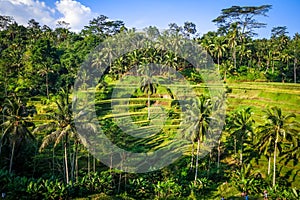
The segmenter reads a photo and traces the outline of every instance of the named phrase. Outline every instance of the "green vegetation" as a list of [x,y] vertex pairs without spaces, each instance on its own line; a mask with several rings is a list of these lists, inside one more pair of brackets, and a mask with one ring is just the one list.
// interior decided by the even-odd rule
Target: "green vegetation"
[[[59,22],[58,27],[53,30],[45,25],[41,27],[33,18],[26,27],[18,24],[9,16],[0,16],[0,112],[1,116],[0,165],[0,192],[5,194],[7,199],[220,199],[222,195],[227,199],[238,199],[242,191],[247,191],[251,199],[262,198],[263,191],[267,190],[271,199],[299,199],[300,193],[299,163],[300,153],[300,89],[299,80],[300,38],[298,32],[292,39],[288,36],[286,27],[273,27],[271,39],[254,39],[255,29],[265,27],[264,23],[256,21],[256,17],[263,16],[271,9],[270,4],[256,7],[243,7],[235,6],[222,10],[221,15],[213,20],[219,27],[218,31],[206,33],[200,37],[196,34],[196,26],[191,22],[185,22],[183,27],[171,22],[168,30],[161,32],[155,27],[146,27],[144,35],[154,40],[157,48],[149,47],[133,50],[112,60],[114,51],[118,46],[108,47],[114,39],[121,39],[118,33],[134,36],[135,30],[128,30],[122,21],[112,21],[102,15],[94,19],[79,33],[71,32],[67,22]],[[137,153],[152,152],[173,145],[174,138],[179,137],[189,142],[183,155],[170,165],[159,170],[146,173],[129,173],[113,168],[112,160],[107,166],[97,159],[94,153],[101,144],[91,143],[79,135],[74,122],[87,113],[81,112],[75,114],[70,100],[88,110],[94,103],[98,121],[105,135],[112,143],[125,150]],[[191,38],[207,52],[203,56],[207,59],[212,58],[215,70],[220,73],[223,85],[210,86],[225,91],[224,95],[213,95],[209,93],[205,75],[198,72],[190,62],[164,47],[180,47],[182,41]],[[97,81],[94,102],[77,102],[77,97],[87,97],[95,92],[88,81],[93,75],[86,71],[77,72],[81,65],[89,59],[92,69],[98,70],[105,65],[101,79]],[[179,83],[176,88],[170,81],[175,76],[172,69],[183,76],[196,94],[186,94],[184,101],[177,96],[184,84]],[[97,129],[91,121],[84,122],[86,134],[93,138]],[[102,41],[107,45],[103,51],[107,57],[103,58],[93,51]],[[220,138],[214,138],[213,133],[217,131],[211,124],[222,127],[223,120],[225,122]],[[147,66],[152,63],[161,63],[155,70],[159,75],[153,73]],[[125,159],[121,156],[106,151],[106,158],[121,157],[120,165]],[[83,92],[74,95],[75,80],[79,83]],[[181,41],[171,40],[173,44],[165,44],[164,37],[179,38]],[[136,167],[144,167],[150,171],[151,167],[145,162]],[[213,140],[217,143],[213,148],[205,149]],[[170,154],[160,156],[161,161],[169,159]],[[125,132],[119,124],[123,123],[129,125]],[[126,98],[129,89],[132,91],[130,98]],[[226,116],[222,116],[222,110],[226,107]],[[118,95],[114,96],[114,90],[118,90]],[[141,43],[148,43],[145,39]]]

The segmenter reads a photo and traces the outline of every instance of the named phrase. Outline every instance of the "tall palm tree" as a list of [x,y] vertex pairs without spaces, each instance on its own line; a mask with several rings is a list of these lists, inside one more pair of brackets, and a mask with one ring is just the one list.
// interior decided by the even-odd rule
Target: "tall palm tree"
[[[282,62],[286,63],[286,71],[290,69],[288,69],[289,67],[289,62],[292,58],[292,56],[288,53],[290,52],[283,52],[280,56],[280,58]],[[286,81],[285,80],[284,70],[282,70],[282,82]]]
[[18,146],[23,140],[28,139],[28,138],[33,140],[35,139],[33,135],[29,129],[27,128],[32,127],[33,127],[34,124],[30,122],[30,117],[29,115],[33,113],[26,106],[21,100],[21,99],[15,96],[12,99],[6,98],[3,106],[5,109],[3,113],[4,115],[4,121],[2,125],[4,127],[0,142],[2,147],[2,144],[7,140],[10,144],[11,148],[11,152],[9,168],[9,172],[11,173],[15,154],[15,150],[17,144]]
[[167,70],[168,68],[167,72],[168,70],[168,74],[169,78],[171,74],[170,72],[172,68],[173,69],[176,70],[178,66],[178,59],[177,55],[173,52],[168,51],[168,53],[167,51],[163,57],[164,58],[163,63],[165,65],[168,67]]
[[212,37],[214,37],[214,36],[208,34],[204,35],[200,42],[202,49],[203,47],[206,52],[206,60],[208,60],[208,55],[212,55],[213,53],[213,48],[212,50],[213,45],[213,41]]
[[237,24],[235,23],[231,25],[229,33],[227,34],[228,46],[230,47],[233,61],[234,63],[234,69],[236,69],[236,50],[238,35],[238,31]]
[[282,149],[283,145],[283,142],[288,141],[292,141],[293,137],[297,135],[298,133],[297,128],[296,130],[295,114],[290,114],[284,115],[282,112],[281,108],[275,107],[273,107],[269,109],[265,110],[267,121],[263,126],[259,126],[258,128],[260,136],[259,143],[262,147],[267,148],[269,148],[267,146],[272,144],[274,145],[273,152],[273,187],[275,186],[276,182],[276,164],[277,157],[279,152],[278,151]]
[[213,47],[213,51],[215,55],[217,58],[218,72],[220,69],[220,60],[223,56],[223,55],[226,50],[227,44],[224,43],[224,37],[215,37],[212,45]]
[[252,117],[251,108],[249,107],[236,111],[234,114],[233,120],[230,126],[231,132],[235,138],[236,138],[240,145],[240,165],[242,168],[243,162],[243,151],[244,143],[253,133],[253,127],[254,121]]
[[183,122],[183,124],[189,124],[189,125],[185,130],[185,134],[189,135],[192,141],[193,145],[196,140],[197,144],[196,163],[195,166],[196,170],[195,171],[195,176],[194,180],[196,184],[196,182],[198,174],[198,165],[200,149],[200,144],[205,141],[207,137],[210,118],[211,110],[211,100],[203,95],[198,98],[191,100],[191,101],[187,106],[187,116]]
[[153,73],[155,70],[153,71],[151,68],[151,66],[148,66],[144,64],[145,65],[140,66],[140,67],[138,70],[141,76],[142,76],[141,81],[141,85],[140,87],[141,91],[147,94],[148,100],[147,105],[148,103],[148,115],[147,119],[150,120],[150,99],[151,95],[152,95],[157,92],[158,83],[154,77],[153,79]]
[[294,79],[294,83],[298,82],[297,81],[297,66],[299,58],[299,48],[297,48],[300,44],[300,34],[298,33],[296,33],[293,38],[292,48],[294,49],[294,53],[293,51],[294,55],[293,54],[294,58],[293,67]]
[[68,93],[63,90],[56,101],[57,109],[57,110],[54,115],[54,119],[53,123],[48,123],[40,126],[33,131],[36,132],[44,129],[49,127],[53,127],[54,128],[52,132],[44,138],[42,143],[40,147],[40,151],[44,150],[51,142],[55,142],[54,147],[58,145],[60,141],[63,141],[64,149],[64,165],[65,179],[68,184],[69,182],[69,178],[68,155],[67,148],[68,150],[69,137],[74,137],[75,139],[75,144],[79,144],[77,142],[78,138],[76,132],[71,109],[71,105],[69,102],[69,98]]

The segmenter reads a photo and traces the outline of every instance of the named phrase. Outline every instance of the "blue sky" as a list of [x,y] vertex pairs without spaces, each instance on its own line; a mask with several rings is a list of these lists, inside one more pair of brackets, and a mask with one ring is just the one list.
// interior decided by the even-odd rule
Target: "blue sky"
[[123,0],[49,0],[0,0],[0,11],[1,15],[10,15],[14,16],[17,22],[26,24],[29,19],[34,18],[42,24],[46,24],[55,27],[57,20],[64,20],[70,23],[73,30],[78,31],[85,25],[87,25],[89,20],[101,14],[105,15],[112,19],[116,19],[124,21],[126,26],[141,29],[151,25],[163,29],[167,28],[169,23],[174,22],[181,26],[186,21],[190,21],[196,24],[198,32],[201,34],[211,31],[216,30],[215,24],[211,21],[221,13],[221,9],[230,7],[234,5],[245,6],[257,6],[265,4],[269,4],[273,6],[269,13],[269,17],[259,18],[260,21],[267,23],[267,28],[258,31],[260,37],[269,37],[272,27],[277,26],[287,26],[291,36],[300,31],[300,0],[233,0],[216,0],[212,1],[206,0]]

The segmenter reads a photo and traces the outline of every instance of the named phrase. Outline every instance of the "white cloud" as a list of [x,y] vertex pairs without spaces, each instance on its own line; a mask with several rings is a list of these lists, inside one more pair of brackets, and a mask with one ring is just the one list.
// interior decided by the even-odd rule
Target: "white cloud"
[[16,22],[17,21],[20,24],[27,25],[27,24],[30,19],[34,19],[42,24],[46,24],[50,26],[52,26],[55,22],[54,16],[55,10],[49,7],[43,2],[42,2],[35,0],[0,0],[0,11],[1,15],[5,15],[12,16]]
[[42,1],[36,0],[0,0],[0,11],[1,15],[12,16],[17,23],[27,25],[30,19],[34,19],[42,25],[46,24],[47,25],[53,28],[55,28],[58,21],[64,21],[70,24],[71,30],[76,31],[80,31],[84,26],[88,24],[91,19],[97,16],[97,14],[92,12],[90,8],[81,4],[79,1],[73,0],[60,0],[55,2],[55,5],[46,5],[46,3]]
[[79,2],[74,0],[60,0],[55,3],[56,7],[56,8],[63,16],[56,21],[64,21],[68,23],[70,23],[72,30],[77,31],[81,30],[85,25],[88,25],[88,23],[92,18],[96,16],[96,14],[92,12],[90,8],[83,5]]

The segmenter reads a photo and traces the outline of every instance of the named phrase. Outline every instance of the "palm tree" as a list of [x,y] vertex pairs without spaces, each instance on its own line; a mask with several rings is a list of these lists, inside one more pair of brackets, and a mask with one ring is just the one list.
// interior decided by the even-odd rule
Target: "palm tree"
[[35,139],[33,135],[29,129],[27,128],[32,127],[33,127],[33,123],[29,122],[30,118],[29,115],[33,113],[26,106],[21,100],[21,99],[15,96],[12,99],[6,98],[4,104],[4,106],[5,110],[3,110],[4,121],[2,125],[4,127],[0,142],[2,147],[2,145],[5,141],[9,141],[11,148],[11,152],[9,168],[9,171],[11,174],[12,170],[13,162],[15,154],[15,149],[17,144],[18,146],[23,140],[28,138],[33,140]]
[[64,149],[64,165],[65,179],[68,184],[69,182],[69,176],[68,159],[68,155],[67,150],[70,136],[75,138],[75,145],[77,145],[79,139],[76,132],[72,114],[71,109],[71,105],[69,102],[69,98],[68,93],[63,90],[59,96],[58,100],[56,100],[57,110],[54,116],[54,120],[53,123],[48,123],[40,126],[33,131],[36,132],[42,130],[46,128],[53,127],[54,129],[51,133],[44,138],[42,143],[40,147],[40,151],[44,150],[46,146],[48,146],[51,142],[55,142],[54,147],[58,145],[60,141],[63,141]]
[[263,126],[259,126],[258,128],[260,136],[259,143],[262,147],[267,148],[271,148],[267,146],[272,144],[274,145],[273,154],[274,157],[273,162],[273,187],[275,186],[276,182],[276,160],[279,152],[278,151],[282,149],[284,140],[285,141],[292,141],[293,137],[297,135],[298,133],[296,127],[296,122],[294,121],[295,117],[295,114],[289,114],[285,115],[283,114],[281,109],[277,107],[273,107],[271,108],[266,110],[266,115],[267,121]]
[[200,147],[200,143],[204,142],[206,140],[208,132],[208,128],[210,119],[211,109],[211,100],[208,98],[204,96],[199,96],[201,97],[191,100],[191,101],[187,106],[187,116],[185,119],[182,123],[185,124],[189,124],[189,125],[185,130],[185,134],[189,135],[191,139],[193,144],[196,140],[197,142],[197,147],[196,160],[195,169],[196,167],[194,180],[196,184],[196,182],[198,174],[198,166]]
[[247,140],[253,133],[253,125],[254,121],[252,118],[251,108],[249,107],[236,111],[234,114],[233,120],[230,126],[230,130],[234,137],[239,141],[240,145],[240,165],[242,168],[243,162],[243,148],[245,140]]
[[[287,52],[283,52],[280,57],[282,62],[285,62],[286,64],[286,70],[288,70],[289,66],[289,62],[291,58],[292,60],[292,56],[288,54],[290,53]],[[284,69],[283,71],[282,69],[282,81],[284,84],[285,78]]]
[[234,69],[236,69],[236,50],[238,34],[237,24],[235,23],[233,24],[232,24],[230,28],[231,28],[228,34],[227,35],[228,45],[231,49],[232,57],[234,64]]
[[218,72],[220,68],[220,60],[223,56],[223,54],[226,50],[227,44],[224,43],[224,37],[217,37],[213,39],[215,40],[214,41],[212,45],[213,47],[213,51],[215,55],[217,58]]
[[170,78],[171,72],[170,74],[171,69],[172,69],[176,70],[178,66],[178,59],[177,55],[173,52],[167,51],[169,52],[165,53],[164,57],[162,58],[164,58],[163,63],[165,65],[168,67],[168,75]]
[[155,78],[153,78],[154,74],[152,73],[156,70],[152,70],[152,67],[144,64],[138,69],[142,77],[141,80],[141,85],[140,87],[141,91],[148,95],[148,115],[147,119],[150,120],[150,96],[154,94],[157,90],[158,84]]
[[209,34],[205,34],[207,35],[204,35],[200,42],[202,49],[203,47],[206,52],[206,60],[208,60],[208,55],[212,55],[213,54],[213,50],[212,48],[213,46],[212,41],[212,37],[216,37],[214,36]]
[[298,82],[297,81],[297,66],[299,55],[299,49],[297,47],[299,46],[300,42],[300,34],[298,33],[297,32],[293,38],[293,45],[292,43],[293,47],[292,47],[294,50],[294,65],[293,69],[294,77],[294,83]]
[[257,135],[258,133],[256,140],[257,140],[255,145],[257,150],[265,156],[267,157],[268,161],[268,166],[267,175],[270,175],[271,171],[271,159],[274,145],[274,141],[270,138],[270,139],[266,141],[262,141],[264,140],[260,137],[263,137],[263,133],[262,136],[260,131],[257,131]]

